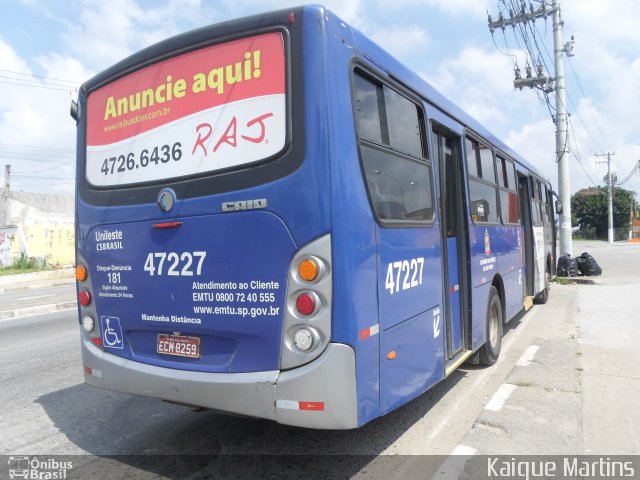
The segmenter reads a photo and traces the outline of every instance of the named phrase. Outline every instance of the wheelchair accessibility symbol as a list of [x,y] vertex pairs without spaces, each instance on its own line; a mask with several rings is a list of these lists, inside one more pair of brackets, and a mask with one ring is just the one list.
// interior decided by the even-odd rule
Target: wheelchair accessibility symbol
[[123,349],[124,347],[122,331],[118,317],[101,316],[101,323],[103,335],[103,345],[110,348],[119,349]]

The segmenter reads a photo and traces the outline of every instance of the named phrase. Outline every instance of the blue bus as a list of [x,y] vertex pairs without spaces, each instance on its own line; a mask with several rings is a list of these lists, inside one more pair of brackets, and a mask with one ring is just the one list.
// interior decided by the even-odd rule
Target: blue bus
[[555,236],[550,182],[535,168],[441,94],[354,28],[320,6],[308,6],[226,22],[179,35],[140,51],[84,83],[71,112],[77,123],[77,282],[83,366],[86,382],[100,388],[306,427],[326,429],[354,429],[397,408],[444,379],[465,361],[494,365],[500,353],[503,325],[538,301],[545,302],[555,267]]

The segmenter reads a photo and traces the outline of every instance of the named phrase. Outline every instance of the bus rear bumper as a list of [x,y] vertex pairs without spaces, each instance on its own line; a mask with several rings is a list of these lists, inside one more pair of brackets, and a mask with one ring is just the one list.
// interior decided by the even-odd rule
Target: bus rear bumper
[[347,345],[331,343],[320,357],[310,364],[288,371],[274,371],[243,373],[213,373],[171,369],[132,361],[104,352],[83,338],[82,345],[82,355],[86,382],[94,386],[118,392],[148,396],[183,404],[203,407],[224,412],[274,420],[283,424],[322,429],[347,429],[358,427],[355,373],[355,351]]

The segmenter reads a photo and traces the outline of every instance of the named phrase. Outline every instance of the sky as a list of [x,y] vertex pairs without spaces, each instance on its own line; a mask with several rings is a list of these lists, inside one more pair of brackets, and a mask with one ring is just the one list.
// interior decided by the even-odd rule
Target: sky
[[[11,190],[73,194],[74,187],[76,127],[68,112],[71,100],[77,98],[77,88],[89,78],[136,51],[171,36],[209,24],[300,4],[300,0],[0,0],[0,177],[11,164]],[[495,18],[514,0],[326,0],[324,5],[406,64],[546,174],[557,190],[557,166],[555,158],[554,94],[549,95],[550,106],[540,91],[513,89],[514,67],[517,63],[524,76],[527,59],[523,39],[510,27],[490,33],[487,23],[487,11]],[[562,0],[563,44],[575,36],[574,57],[564,59],[570,131],[570,191],[604,183],[606,157],[596,155],[611,152],[612,170],[622,182],[640,160],[640,31],[640,9],[636,0]],[[552,17],[532,24],[528,36],[537,63],[546,65],[545,75],[555,76],[553,64]],[[640,174],[635,175],[621,187],[640,193]]]

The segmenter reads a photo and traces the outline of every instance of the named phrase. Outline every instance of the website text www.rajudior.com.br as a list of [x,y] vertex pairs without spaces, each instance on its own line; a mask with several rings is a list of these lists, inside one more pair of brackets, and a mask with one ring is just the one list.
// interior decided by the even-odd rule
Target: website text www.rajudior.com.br
[[104,126],[104,132],[110,132],[119,129],[125,128],[131,125],[134,125],[140,123],[163,116],[166,116],[170,114],[171,107],[164,107],[154,111],[143,114],[139,114],[133,115],[128,118],[123,119]]

